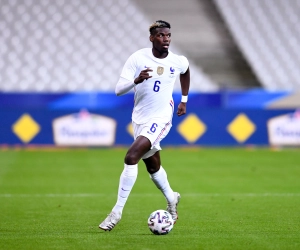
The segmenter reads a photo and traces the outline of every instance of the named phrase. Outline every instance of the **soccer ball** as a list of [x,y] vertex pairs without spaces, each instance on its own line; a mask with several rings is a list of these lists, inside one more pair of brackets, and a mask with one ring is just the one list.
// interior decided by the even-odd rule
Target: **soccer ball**
[[171,215],[168,211],[162,210],[157,210],[153,212],[152,212],[149,217],[148,220],[148,226],[150,230],[153,234],[160,235],[165,235],[169,233],[172,229],[174,225],[174,220],[173,220]]

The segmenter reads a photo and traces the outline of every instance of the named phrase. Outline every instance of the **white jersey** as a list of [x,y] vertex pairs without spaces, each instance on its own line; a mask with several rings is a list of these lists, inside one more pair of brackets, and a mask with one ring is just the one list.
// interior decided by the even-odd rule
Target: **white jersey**
[[177,55],[169,51],[167,58],[160,59],[153,56],[151,48],[144,48],[134,53],[129,57],[124,66],[121,75],[121,77],[133,82],[135,78],[139,76],[140,72],[148,67],[154,71],[152,72],[148,72],[152,77],[139,84],[134,87],[135,94],[134,101],[134,107],[132,115],[132,120],[137,124],[143,124],[149,121],[149,120],[158,119],[163,122],[167,122],[171,120],[174,112],[174,104],[172,95],[175,81],[177,76],[186,72],[188,68],[189,63],[186,57]]

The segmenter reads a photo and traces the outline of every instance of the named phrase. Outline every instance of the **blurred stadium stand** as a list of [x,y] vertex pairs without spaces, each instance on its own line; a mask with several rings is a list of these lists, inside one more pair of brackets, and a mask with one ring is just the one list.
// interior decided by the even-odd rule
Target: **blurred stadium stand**
[[[0,83],[0,90],[4,92],[61,92],[84,91],[113,91],[124,63],[130,54],[141,48],[150,46],[148,27],[152,22],[136,6],[131,0],[116,0],[112,1],[100,0],[74,0],[70,1],[58,0],[42,0],[38,1],[28,0],[0,0],[1,5],[0,22],[0,29],[2,33],[0,40],[0,70],[1,74]],[[217,90],[218,86],[191,61],[191,67],[193,72],[191,84],[191,90],[204,92]],[[172,46],[173,51],[180,53],[176,46]],[[175,90],[181,89],[177,83]]]
[[169,21],[172,26],[172,43],[177,45],[184,53],[191,60],[208,75],[213,81],[217,83],[220,88],[240,88],[259,87],[260,85],[248,64],[240,52],[232,38],[214,4],[212,0],[193,0],[183,1],[179,0],[167,1],[154,0],[150,1],[144,0],[133,0],[136,4],[150,20],[164,19]]
[[233,0],[214,0],[218,7],[236,41],[246,57],[260,81],[266,90],[289,90],[294,91],[300,89],[300,51],[299,47],[300,41],[300,28],[299,24],[300,0],[253,0],[249,1]]
[[[136,0],[74,0],[70,1],[58,0],[0,0],[0,92],[52,92],[97,91],[108,92],[113,91],[123,65],[130,54],[141,48],[151,46],[148,37],[148,26],[157,19],[163,19],[171,22],[173,39],[171,50],[187,56],[190,60],[192,72],[191,90],[198,92],[212,92],[224,89],[262,87],[268,90],[296,90],[300,88],[300,77],[299,22],[300,0],[254,0],[250,1],[234,0],[190,0],[186,1]],[[175,90],[180,90],[180,86],[176,83]]]

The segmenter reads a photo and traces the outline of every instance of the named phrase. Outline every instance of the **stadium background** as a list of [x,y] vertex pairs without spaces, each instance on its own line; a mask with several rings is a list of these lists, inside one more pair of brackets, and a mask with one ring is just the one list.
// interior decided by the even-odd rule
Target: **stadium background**
[[[130,122],[133,100],[133,93],[118,98],[114,94],[114,88],[123,65],[129,55],[140,48],[151,46],[148,40],[148,26],[157,19],[164,19],[172,24],[172,51],[186,55],[189,60],[192,74],[187,116],[180,118],[174,117],[173,129],[163,143],[169,145],[300,145],[300,116],[297,110],[300,106],[300,49],[299,20],[300,2],[295,0],[255,0],[251,1],[229,0],[150,1],[140,0],[87,0],[64,1],[60,0],[21,0],[0,0],[0,145],[42,145],[99,146],[130,145],[132,141]],[[180,86],[177,80],[174,98],[176,105],[180,99]]]

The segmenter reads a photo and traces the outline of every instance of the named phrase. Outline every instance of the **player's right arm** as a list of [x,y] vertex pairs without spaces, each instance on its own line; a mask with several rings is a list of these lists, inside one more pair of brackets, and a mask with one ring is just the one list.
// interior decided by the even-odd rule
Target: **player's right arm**
[[115,89],[115,92],[117,96],[123,95],[124,94],[128,92],[136,85],[143,82],[146,78],[146,80],[152,77],[151,75],[150,77],[148,72],[153,71],[153,70],[149,68],[145,68],[147,69],[141,71],[137,78],[136,77],[132,83],[132,81],[122,77],[120,77]]
[[131,90],[136,84],[131,80],[128,80],[122,77],[120,77],[115,89],[115,94],[118,96],[125,94]]
[[152,72],[153,70],[149,68],[145,68],[147,69],[142,70],[137,78],[135,78],[134,83],[137,84],[142,83],[143,81],[148,79],[152,77],[153,76],[150,76],[148,72]]

